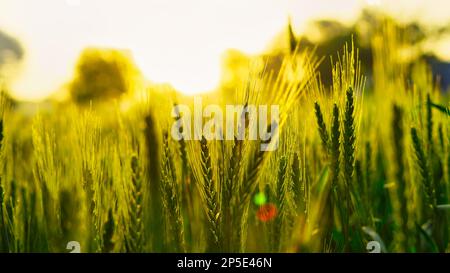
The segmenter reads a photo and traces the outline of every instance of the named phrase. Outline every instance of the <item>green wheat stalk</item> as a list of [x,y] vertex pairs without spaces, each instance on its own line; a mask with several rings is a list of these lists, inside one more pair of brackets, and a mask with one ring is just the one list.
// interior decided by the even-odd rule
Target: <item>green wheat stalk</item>
[[411,136],[416,157],[416,163],[419,168],[419,172],[423,186],[424,186],[426,198],[427,198],[428,206],[434,210],[436,206],[435,190],[433,187],[432,179],[429,171],[428,164],[422,145],[421,141],[418,135],[416,128],[411,128]]
[[296,151],[293,156],[293,160],[291,168],[292,172],[291,173],[291,178],[293,182],[293,189],[294,199],[296,203],[297,208],[300,208],[300,204],[304,201],[304,197],[302,193],[302,182],[300,164],[300,160],[299,155]]
[[329,137],[327,129],[320,106],[318,102],[316,102],[314,106],[315,108],[315,114],[316,116],[319,133],[320,138],[321,138],[324,151],[328,152],[329,141]]
[[408,245],[407,234],[409,234],[408,221],[407,196],[407,187],[405,177],[405,170],[403,158],[405,153],[404,144],[403,115],[402,109],[398,106],[394,104],[393,109],[392,130],[393,145],[396,170],[395,174],[396,180],[396,196],[399,202],[399,209],[397,217],[401,231],[397,236],[403,252],[408,250]]
[[231,160],[229,160],[229,166],[227,174],[221,189],[222,196],[221,199],[222,200],[221,207],[223,215],[222,221],[223,221],[224,240],[226,240],[224,243],[224,251],[231,251],[233,248],[233,226],[234,221],[233,216],[235,203],[232,201],[235,201],[234,194],[235,188],[239,178],[239,171],[241,166],[242,156],[242,147],[243,141],[238,140],[235,136],[234,140],[231,153]]
[[149,194],[149,214],[151,218],[149,219],[150,227],[152,231],[150,235],[151,237],[152,246],[156,252],[161,252],[163,248],[162,238],[164,238],[164,232],[161,223],[163,223],[162,206],[161,194],[160,167],[159,147],[158,140],[158,132],[156,124],[152,115],[148,115],[145,119],[145,137],[147,149],[148,166],[149,188],[148,186]]
[[[344,121],[343,138],[344,177],[346,182],[347,191],[349,192],[351,187],[351,183],[353,179],[355,163],[355,142],[356,138],[355,134],[354,115],[355,108],[354,107],[354,93],[351,87],[346,91],[346,104]],[[346,197],[350,197],[349,195]],[[350,207],[347,208],[350,209]]]
[[277,209],[279,212],[276,219],[274,223],[273,240],[273,246],[272,250],[275,252],[281,251],[281,245],[283,234],[283,228],[285,221],[286,215],[288,208],[287,191],[288,193],[288,179],[286,179],[287,159],[284,155],[279,161],[277,179],[276,188],[276,192],[277,202],[278,208]]
[[331,164],[330,162],[331,170],[331,184],[332,188],[337,187],[339,178],[340,166],[340,128],[339,109],[336,103],[333,107],[333,112],[331,132]]
[[132,174],[131,178],[132,180],[131,198],[130,207],[130,223],[129,234],[127,238],[127,249],[131,252],[142,252],[143,242],[144,244],[143,236],[144,232],[143,221],[143,215],[142,180],[138,157],[135,155],[133,155],[130,162]]
[[429,147],[432,147],[433,143],[433,121],[432,108],[430,94],[427,94],[426,103],[426,121],[427,135],[427,139]]
[[208,251],[216,251],[220,250],[221,235],[220,228],[220,221],[221,219],[218,195],[217,192],[215,182],[213,178],[213,172],[211,162],[211,158],[207,141],[203,136],[200,142],[201,146],[201,157],[202,171],[204,183],[202,188],[206,203],[207,216],[209,228],[209,236]]
[[170,227],[171,235],[174,236],[172,241],[175,246],[175,252],[186,252],[186,248],[184,236],[184,226],[181,211],[179,192],[175,171],[175,169],[169,145],[169,137],[166,131],[163,137],[163,151],[162,174],[162,187],[161,189],[163,202],[168,220],[166,224]]

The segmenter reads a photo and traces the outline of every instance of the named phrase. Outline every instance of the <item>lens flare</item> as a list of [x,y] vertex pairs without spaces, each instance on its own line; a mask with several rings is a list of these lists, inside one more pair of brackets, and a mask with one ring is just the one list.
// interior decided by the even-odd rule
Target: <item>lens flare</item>
[[275,205],[270,203],[260,207],[257,213],[257,218],[262,222],[268,222],[272,220],[276,217],[278,213],[277,209]]
[[254,202],[256,205],[261,206],[265,204],[266,204],[267,200],[267,199],[266,195],[262,192],[257,193],[254,197]]

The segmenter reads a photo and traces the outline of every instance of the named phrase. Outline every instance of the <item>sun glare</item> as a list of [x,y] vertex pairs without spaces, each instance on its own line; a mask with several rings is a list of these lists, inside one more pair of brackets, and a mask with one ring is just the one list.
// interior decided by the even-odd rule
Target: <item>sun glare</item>
[[[101,0],[58,0],[35,1],[14,0],[6,2],[0,10],[0,23],[17,35],[26,48],[27,52],[25,67],[13,87],[20,98],[35,99],[44,97],[60,88],[72,77],[73,67],[80,52],[87,46],[127,49],[131,51],[135,61],[148,80],[157,83],[169,83],[183,93],[190,94],[207,91],[216,88],[220,79],[220,66],[222,53],[229,48],[236,48],[247,53],[257,53],[263,51],[272,38],[283,28],[287,21],[289,0],[276,1],[270,0],[228,1],[195,0],[191,1],[136,0],[129,2]],[[249,13],[250,9],[256,12]]]
[[61,89],[73,76],[74,65],[80,53],[85,47],[100,47],[124,49],[131,51],[135,61],[148,81],[156,83],[169,83],[184,94],[193,94],[212,90],[219,84],[221,73],[221,57],[227,49],[234,48],[249,54],[261,53],[279,32],[285,28],[289,15],[293,18],[294,25],[299,29],[312,17],[336,15],[342,19],[357,14],[357,9],[369,4],[380,4],[382,0],[347,0],[344,5],[341,1],[327,0],[308,1],[304,0],[161,0],[135,0],[131,1],[109,0],[46,0],[40,1],[18,0],[2,0],[0,6],[0,27],[12,34],[23,44],[26,54],[21,71],[13,82],[12,88],[16,97],[24,99],[41,99]]

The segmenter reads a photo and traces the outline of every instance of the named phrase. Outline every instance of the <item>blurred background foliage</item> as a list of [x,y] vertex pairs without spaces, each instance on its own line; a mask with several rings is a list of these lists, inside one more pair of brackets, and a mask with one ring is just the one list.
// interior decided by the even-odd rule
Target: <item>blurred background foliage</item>
[[[337,20],[321,19],[310,22],[305,33],[297,34],[291,23],[274,38],[264,53],[256,55],[248,55],[236,49],[230,49],[223,53],[221,68],[221,77],[217,91],[225,95],[233,93],[240,83],[248,77],[249,70],[257,68],[261,71],[272,73],[274,80],[281,68],[282,61],[285,56],[293,54],[296,49],[300,52],[314,49],[314,54],[322,59],[317,70],[326,89],[332,85],[332,79],[329,72],[332,68],[332,60],[336,61],[337,53],[344,43],[352,41],[357,49],[359,58],[362,62],[361,72],[367,77],[367,85],[369,92],[373,86],[373,37],[387,22],[396,28],[396,33],[402,33],[401,44],[397,49],[402,57],[401,64],[411,71],[413,62],[423,61],[429,65],[434,76],[444,91],[450,87],[450,62],[436,55],[433,45],[440,40],[449,38],[450,32],[450,24],[442,26],[435,26],[423,25],[414,21],[400,22],[383,12],[372,9],[364,9],[353,23],[343,23]],[[56,98],[66,98],[80,104],[86,104],[97,101],[108,101],[112,99],[117,99],[126,94],[139,92],[156,84],[151,81],[151,75],[145,78],[133,60],[132,52],[125,50],[109,48],[94,48],[86,48],[80,55],[76,64],[73,75],[73,79],[50,97],[50,101]],[[24,58],[25,52],[19,41],[4,32],[0,32],[0,82],[5,90],[9,90],[9,85],[20,68],[20,64]]]
[[222,87],[230,89],[231,79],[242,79],[246,77],[251,60],[263,58],[267,63],[265,69],[275,71],[279,70],[283,57],[291,53],[298,48],[300,52],[304,50],[314,48],[314,53],[323,58],[318,68],[321,79],[326,88],[330,87],[332,83],[332,78],[329,72],[332,68],[332,59],[337,60],[337,54],[344,44],[352,40],[362,63],[362,72],[368,79],[367,85],[369,92],[373,87],[373,54],[372,37],[388,23],[394,28],[396,33],[402,33],[402,45],[395,50],[402,51],[409,56],[402,61],[411,71],[413,63],[424,60],[432,69],[434,76],[438,78],[443,90],[447,90],[450,85],[450,60],[442,60],[436,54],[432,45],[441,39],[446,38],[450,35],[450,25],[440,26],[425,26],[415,22],[400,22],[388,15],[379,11],[365,9],[353,23],[347,24],[334,20],[324,19],[311,22],[306,32],[302,34],[297,34],[290,23],[273,41],[264,55],[260,56],[247,56],[243,53],[235,50],[230,50],[224,55],[223,68],[224,82]]
[[83,51],[80,56],[77,64],[74,79],[69,85],[69,90],[71,97],[76,103],[83,104],[99,101],[107,101],[113,98],[119,98],[127,92],[132,92],[136,87],[137,83],[142,76],[139,70],[134,63],[130,52],[123,51],[112,49],[105,49],[91,48]]

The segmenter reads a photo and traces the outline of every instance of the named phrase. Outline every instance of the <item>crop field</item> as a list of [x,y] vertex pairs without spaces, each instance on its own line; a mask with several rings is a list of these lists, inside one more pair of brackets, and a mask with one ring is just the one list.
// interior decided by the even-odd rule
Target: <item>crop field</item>
[[[203,106],[212,104],[225,113],[228,105],[241,105],[241,111],[234,114],[232,139],[220,140],[230,123],[221,122],[207,128],[214,115],[195,108],[194,97],[180,94],[164,86],[155,86],[124,98],[101,104],[65,102],[42,108],[32,115],[24,115],[4,97],[1,104],[0,201],[0,252],[70,252],[75,241],[83,252],[178,252],[268,252],[371,252],[370,242],[376,242],[381,252],[450,252],[450,122],[449,93],[442,89],[427,63],[420,61],[404,62],[400,50],[404,45],[402,33],[394,26],[386,22],[371,38],[373,74],[369,77],[361,70],[364,60],[352,39],[340,44],[341,49],[330,56],[322,56],[313,48],[304,47],[300,43],[282,56],[279,67],[275,70],[263,56],[234,87],[232,93],[219,91],[202,95]],[[250,115],[250,106],[279,106],[279,116],[263,125],[257,122],[262,116]],[[276,132],[266,139],[253,139],[249,136],[257,129],[266,132]],[[323,63],[331,63],[329,71],[319,73],[318,68]],[[332,79],[331,85],[322,81],[325,75]],[[262,143],[270,149],[262,151]],[[202,126],[194,126],[196,119]]]

